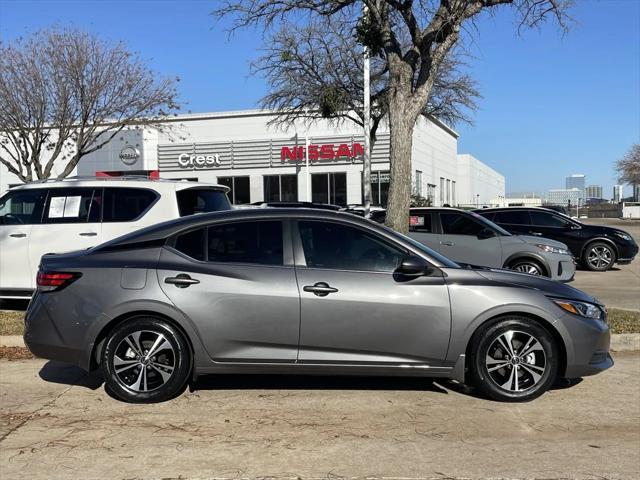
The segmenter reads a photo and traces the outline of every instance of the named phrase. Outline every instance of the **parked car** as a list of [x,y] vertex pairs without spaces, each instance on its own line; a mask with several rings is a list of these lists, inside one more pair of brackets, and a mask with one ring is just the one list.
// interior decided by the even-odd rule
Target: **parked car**
[[29,298],[35,288],[36,275],[42,254],[55,253],[88,248],[149,225],[195,213],[229,209],[230,205],[226,194],[228,187],[193,182],[143,179],[97,179],[70,179],[59,181],[35,182],[12,188],[0,198],[0,298]]
[[465,268],[410,238],[357,216],[316,209],[246,209],[191,216],[153,226],[84,251],[43,257],[36,292],[27,310],[24,339],[29,349],[39,357],[73,363],[87,370],[101,368],[108,388],[118,398],[135,403],[166,400],[181,392],[188,380],[209,373],[264,373],[386,375],[442,377],[470,383],[492,399],[518,401],[529,400],[545,392],[557,377],[580,377],[600,372],[614,365],[609,353],[609,333],[605,308],[595,298],[559,282],[504,270]]
[[[541,275],[560,281],[571,281],[575,273],[575,263],[566,245],[556,241],[543,238],[518,235],[512,235],[501,227],[474,213],[452,208],[416,207],[410,209],[410,231],[409,236],[457,262],[481,266],[505,268],[533,275]],[[374,219],[382,223],[385,219],[383,214]]]
[[501,226],[512,233],[546,237],[565,243],[582,266],[592,271],[604,271],[609,269],[615,264],[629,264],[638,253],[638,245],[630,234],[620,229],[611,227],[585,224],[549,209],[534,207],[508,207],[477,210],[477,213]]

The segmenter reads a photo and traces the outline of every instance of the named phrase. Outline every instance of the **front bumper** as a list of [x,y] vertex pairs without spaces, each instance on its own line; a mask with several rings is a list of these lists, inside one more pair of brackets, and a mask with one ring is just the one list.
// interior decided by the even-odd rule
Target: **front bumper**
[[609,353],[610,341],[610,334],[609,327],[605,322],[581,318],[568,314],[562,318],[561,322],[567,331],[569,337],[566,343],[567,353],[567,362],[564,377],[573,378],[595,375],[613,366],[614,362]]
[[616,261],[617,264],[622,265],[628,264],[632,262],[638,253],[640,247],[636,244],[627,246],[623,247],[619,247],[619,257]]
[[576,264],[572,256],[568,255],[550,254],[552,255],[548,255],[548,263],[552,279],[561,282],[568,282],[573,280],[576,270]]

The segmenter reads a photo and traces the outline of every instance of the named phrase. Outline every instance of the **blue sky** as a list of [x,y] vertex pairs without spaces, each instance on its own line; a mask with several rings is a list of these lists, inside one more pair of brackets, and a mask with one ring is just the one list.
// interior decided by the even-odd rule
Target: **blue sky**
[[[602,184],[608,197],[615,182],[613,162],[624,154],[633,142],[640,142],[640,0],[579,0],[572,14],[576,22],[565,36],[553,24],[517,35],[513,16],[507,10],[480,19],[471,42],[471,73],[478,80],[483,98],[473,126],[459,126],[459,152],[472,154],[506,175],[507,191],[540,190],[564,187],[564,176],[574,173],[586,173],[588,184]],[[262,40],[260,31],[251,29],[228,36],[225,23],[217,23],[209,14],[216,4],[215,0],[188,1],[166,0],[112,1],[0,0],[0,36],[4,42],[51,24],[76,26],[95,32],[110,40],[121,40],[148,61],[159,73],[181,77],[179,88],[187,109],[194,112],[254,108],[267,87],[261,79],[249,77],[249,62],[257,56]]]

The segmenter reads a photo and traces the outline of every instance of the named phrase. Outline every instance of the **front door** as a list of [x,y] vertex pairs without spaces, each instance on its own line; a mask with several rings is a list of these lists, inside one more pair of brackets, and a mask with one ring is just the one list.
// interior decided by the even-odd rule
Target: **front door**
[[[30,262],[28,251],[29,242],[33,225],[40,222],[46,197],[46,189],[25,189],[6,193],[0,202],[0,290],[17,290],[28,291],[33,289],[35,285],[35,273]],[[9,296],[20,292],[6,292],[2,294]]]
[[100,199],[102,193],[101,189],[85,188],[50,188],[41,223],[32,227],[29,243],[29,257],[32,273],[34,280],[42,255],[49,253],[62,253],[77,250],[82,250],[101,244]]
[[440,237],[440,253],[455,261],[474,265],[492,267],[502,267],[502,249],[500,241],[496,233],[480,221],[465,213],[453,211],[442,211],[440,215],[442,230]]
[[384,238],[350,225],[328,221],[298,220],[296,238],[296,270],[301,299],[300,349],[298,359],[299,363],[338,363],[356,365],[438,364],[444,360],[448,347],[451,319],[447,287],[442,276],[422,277],[408,281],[397,279],[394,273],[400,261],[407,253],[402,247],[390,243]]
[[158,279],[165,294],[194,324],[210,357],[217,362],[245,362],[294,363],[297,357],[300,314],[300,303],[294,268],[291,256],[290,235],[283,236],[283,221],[264,220],[216,224],[179,235],[173,242],[173,246],[163,249],[158,267]]

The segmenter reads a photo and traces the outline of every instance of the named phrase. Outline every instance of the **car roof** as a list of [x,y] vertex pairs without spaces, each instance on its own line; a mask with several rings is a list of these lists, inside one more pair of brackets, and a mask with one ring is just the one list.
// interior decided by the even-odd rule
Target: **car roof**
[[561,213],[556,210],[542,207],[529,206],[531,207],[523,206],[513,206],[509,207],[493,207],[473,210],[477,213],[488,212],[504,211],[517,210],[526,210],[543,211],[553,213]]
[[63,188],[86,187],[100,187],[104,186],[117,187],[127,187],[148,188],[159,191],[166,190],[173,190],[177,191],[189,189],[208,188],[229,192],[229,187],[217,184],[182,180],[162,179],[151,179],[144,177],[124,177],[72,177],[60,180],[55,179],[39,180],[12,187],[9,191],[39,188]]

